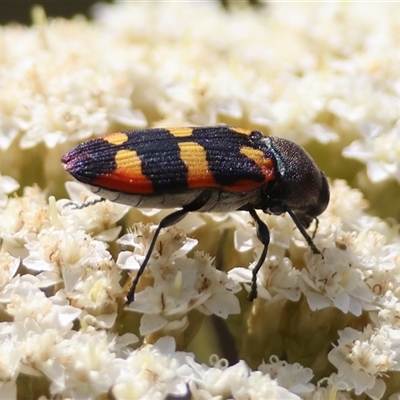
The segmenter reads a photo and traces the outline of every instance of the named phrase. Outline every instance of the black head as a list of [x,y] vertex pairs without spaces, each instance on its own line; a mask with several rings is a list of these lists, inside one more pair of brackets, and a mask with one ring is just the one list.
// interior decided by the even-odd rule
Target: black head
[[276,137],[266,137],[264,140],[268,151],[276,162],[277,176],[273,183],[266,188],[265,199],[265,207],[261,207],[267,212],[274,214],[280,214],[287,211],[288,207],[293,212],[304,227],[308,228],[313,219],[323,213],[329,202],[330,194],[328,182],[325,176],[308,153],[298,145],[288,140]]

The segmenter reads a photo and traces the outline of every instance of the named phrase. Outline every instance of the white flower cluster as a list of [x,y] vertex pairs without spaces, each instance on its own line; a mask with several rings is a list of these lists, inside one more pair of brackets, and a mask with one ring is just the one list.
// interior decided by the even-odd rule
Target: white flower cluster
[[[201,252],[196,252],[193,259],[188,259],[184,256],[196,245],[197,241],[188,239],[179,231],[174,228],[167,228],[159,235],[158,246],[159,250],[153,252],[153,259],[146,274],[150,274],[154,282],[152,286],[148,286],[143,290],[136,294],[134,302],[130,305],[129,309],[144,314],[141,318],[140,334],[144,336],[156,332],[162,332],[170,334],[176,330],[182,331],[189,326],[189,312],[196,309],[206,315],[214,314],[224,318],[231,314],[236,314],[240,312],[239,301],[234,294],[240,290],[240,286],[227,277],[225,272],[218,271],[212,264],[210,257]],[[119,254],[117,264],[123,269],[129,269],[138,270],[144,258],[156,227],[139,225],[135,232],[124,236],[117,241],[125,247],[135,247],[139,252],[124,251]]]
[[[181,348],[187,348],[187,335],[195,335],[203,315],[214,314],[223,318],[241,312],[236,294],[240,288],[238,284],[250,279],[252,269],[234,268],[227,274],[214,268],[210,257],[201,252],[195,253],[193,259],[187,256],[197,243],[175,227],[163,230],[138,288],[134,302],[126,309],[122,307],[130,282],[121,287],[122,271],[139,269],[149,245],[156,226],[137,224],[133,231],[116,240],[121,247],[115,263],[104,240],[115,241],[120,228],[115,224],[127,211],[128,207],[102,202],[77,210],[65,200],[59,200],[57,209],[53,199],[47,204],[37,188],[26,189],[24,197],[9,198],[1,213],[9,216],[0,231],[2,240],[0,304],[12,320],[1,323],[2,346],[7,348],[0,393],[15,398],[18,374],[49,378],[51,394],[66,397],[91,399],[109,391],[117,398],[161,399],[168,395],[186,395],[189,391],[194,399],[215,398],[226,396],[233,398],[321,399],[334,393],[346,400],[352,391],[358,395],[365,393],[376,399],[381,399],[387,387],[382,377],[400,369],[400,338],[397,325],[400,303],[395,294],[399,291],[400,279],[396,280],[400,246],[389,226],[363,213],[361,197],[338,181],[333,184],[331,205],[321,217],[315,243],[323,250],[324,258],[312,254],[288,217],[265,216],[271,229],[270,254],[259,275],[259,297],[252,307],[251,330],[242,334],[243,344],[267,356],[265,350],[259,348],[259,333],[269,341],[271,332],[264,332],[263,327],[274,326],[275,321],[259,318],[272,314],[280,321],[287,316],[282,305],[307,303],[310,311],[331,310],[322,318],[333,318],[335,309],[348,316],[360,317],[368,314],[372,323],[360,329],[349,327],[337,330],[339,338],[327,358],[337,369],[337,373],[327,376],[323,384],[313,385],[314,370],[281,361],[275,356],[252,372],[244,360],[230,367],[224,362],[214,360],[212,367],[198,364],[191,353],[176,352],[174,342]],[[232,215],[230,224],[235,226],[238,251],[254,249],[257,257],[260,247],[252,226],[237,213]],[[132,352],[131,345],[139,340],[132,332],[132,311],[140,317],[136,326],[147,344]],[[349,210],[359,204],[358,231],[348,232],[354,222],[344,207],[337,206],[346,197]],[[87,200],[90,195],[77,184],[68,184],[73,201]],[[119,336],[112,334],[123,323],[126,334]],[[285,347],[289,357],[294,345],[288,342]],[[326,346],[335,340],[326,342],[325,337],[318,340]],[[298,325],[298,335],[306,328]],[[88,232],[104,239],[94,239]],[[21,265],[27,270],[21,275]],[[298,256],[305,251],[305,258]]]
[[[97,6],[92,23],[82,18],[47,20],[40,8],[33,9],[33,28],[12,25],[0,27],[0,351],[0,398],[163,399],[172,396],[202,400],[329,399],[347,400],[356,397],[399,400],[400,360],[400,240],[398,224],[367,215],[364,194],[372,203],[373,211],[397,219],[400,214],[399,189],[400,42],[397,33],[400,22],[399,4],[341,2],[289,4],[278,2],[257,9],[231,6],[228,14],[214,2],[123,2]],[[170,210],[133,210],[104,201],[81,209],[43,193],[34,182],[61,198],[66,177],[59,160],[63,153],[86,138],[113,131],[152,126],[211,125],[221,122],[288,138],[305,145],[328,176],[341,176],[364,191],[351,190],[345,181],[332,181],[330,206],[309,231],[323,255],[313,254],[288,215],[272,216],[259,213],[270,229],[271,237],[267,258],[257,277],[258,297],[252,304],[245,299],[254,266],[263,250],[249,215],[240,212],[227,215],[193,214],[161,233],[137,289],[134,302],[125,307],[125,296],[148,250],[155,226]],[[71,200],[77,204],[92,199],[92,195],[74,182],[66,186]],[[225,358],[212,357],[208,365],[197,362],[216,352],[237,362],[229,365]],[[224,330],[215,322],[215,316],[224,318]],[[20,188],[19,196],[11,194]]]
[[335,144],[337,151],[331,162],[325,160],[325,167],[331,168],[335,158],[340,157],[342,162],[333,166],[345,172],[348,164],[341,156],[354,158],[365,164],[368,176],[372,182],[394,179],[399,180],[398,116],[400,112],[398,63],[399,43],[392,38],[400,19],[397,5],[346,3],[291,5],[283,3],[259,8],[257,12],[249,8],[225,13],[217,4],[159,2],[156,7],[138,2],[122,2],[115,5],[98,5],[95,9],[96,22],[90,25],[80,18],[72,21],[55,20],[48,23],[38,9],[34,14],[35,29],[28,30],[17,26],[4,27],[1,31],[3,54],[0,64],[0,85],[3,89],[0,98],[0,147],[7,155],[1,162],[2,172],[26,181],[25,171],[29,171],[29,163],[24,163],[20,171],[12,170],[20,149],[31,149],[43,144],[52,151],[44,150],[41,159],[45,181],[53,188],[63,169],[54,169],[55,162],[70,145],[92,136],[115,130],[151,126],[208,125],[222,123],[255,128],[294,140],[303,145],[313,139],[323,144]]
[[[125,311],[121,306],[127,291],[120,285],[122,269],[136,269],[142,260],[155,226],[138,225],[134,232],[124,236],[117,241],[125,248],[132,247],[139,251],[121,251],[116,264],[107,248],[107,243],[115,240],[121,228],[114,224],[128,212],[128,207],[104,202],[77,210],[68,200],[59,200],[57,209],[53,197],[47,203],[38,188],[27,188],[23,197],[9,198],[1,212],[0,233],[2,248],[0,260],[0,304],[9,321],[0,323],[1,347],[4,347],[0,381],[0,398],[16,398],[18,374],[46,377],[51,383],[49,389],[52,395],[74,398],[92,399],[111,390],[116,398],[164,399],[167,394],[186,394],[190,381],[196,391],[192,377],[196,363],[192,359],[190,368],[185,364],[186,354],[176,353],[172,338],[158,341],[159,345],[148,345],[132,352],[129,346],[139,339],[130,332],[117,337],[111,332],[116,330]],[[159,337],[182,334],[190,326],[189,315],[192,309],[206,315],[215,314],[225,318],[232,313],[240,313],[239,302],[235,294],[241,287],[228,279],[225,272],[218,271],[213,267],[211,257],[198,252],[193,259],[185,256],[196,243],[175,228],[163,231],[150,265],[154,283],[137,294],[137,299],[129,309],[141,313],[140,332],[151,343],[153,333]],[[72,201],[86,200],[90,194],[76,183],[68,185]],[[265,376],[264,390],[287,393]],[[250,369],[246,366],[246,380],[251,374]],[[9,185],[4,185],[3,193],[9,191]],[[24,275],[20,276],[21,267],[26,269]],[[74,329],[74,323],[80,326],[79,330]]]
[[[400,367],[400,346],[398,328],[400,281],[400,239],[396,230],[376,218],[367,216],[363,211],[363,201],[356,191],[350,192],[342,181],[335,181],[332,187],[332,198],[327,210],[320,218],[320,224],[314,240],[317,246],[322,249],[323,257],[313,254],[310,249],[302,259],[298,259],[299,246],[306,246],[299,232],[293,232],[293,224],[287,215],[280,217],[264,217],[271,229],[271,242],[268,258],[258,275],[259,296],[267,300],[270,308],[283,300],[298,301],[302,295],[311,311],[330,309],[329,315],[333,316],[332,310],[337,309],[345,315],[353,314],[356,318],[366,314],[374,321],[374,325],[368,325],[362,331],[349,327],[339,331],[338,345],[328,354],[328,359],[338,370],[337,379],[346,390],[353,389],[357,395],[365,392],[372,398],[381,399],[386,389],[386,384],[382,378],[390,371],[397,371]],[[235,243],[238,251],[243,252],[254,248],[256,261],[262,248],[254,230],[247,217],[240,219],[236,216],[238,223]],[[248,291],[252,274],[251,269],[234,268],[227,274],[233,279],[239,282],[245,282]],[[327,312],[322,319],[327,323]],[[347,210],[353,210],[353,215],[348,214]]]

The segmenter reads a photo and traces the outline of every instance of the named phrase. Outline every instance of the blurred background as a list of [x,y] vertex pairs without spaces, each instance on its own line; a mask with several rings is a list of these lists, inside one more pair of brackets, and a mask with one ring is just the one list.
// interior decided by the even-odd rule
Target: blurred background
[[[44,9],[47,16],[54,17],[61,17],[70,18],[77,14],[83,14],[90,18],[90,8],[96,1],[81,0],[77,1],[65,1],[61,0],[53,1],[43,1],[39,2],[34,0],[16,1],[11,0],[7,1],[0,1],[0,24],[16,22],[28,25],[31,24],[31,19],[30,12],[33,5],[40,4]],[[102,1],[104,2],[111,3],[111,1]]]
[[[40,4],[44,8],[45,12],[48,17],[59,17],[70,18],[78,14],[84,15],[90,18],[91,16],[90,10],[92,5],[101,1],[85,0],[81,0],[65,1],[61,0],[53,1],[38,1],[30,0],[16,1],[12,0],[4,1],[4,0],[0,2],[0,25],[15,22],[27,25],[31,25],[31,16],[30,14],[32,6]],[[257,6],[261,4],[262,2],[258,0],[244,0],[240,1],[218,0],[213,0],[219,2],[221,6],[227,9],[229,8],[229,3],[249,3],[250,5]],[[108,0],[103,0],[102,3],[111,3],[114,1]],[[193,0],[187,0],[188,2]]]
[[[61,17],[70,18],[77,14],[83,14],[90,18],[90,7],[97,2],[85,0],[67,1],[60,0],[54,1],[38,1],[30,0],[18,1],[10,0],[6,1],[2,0],[0,3],[0,24],[5,24],[15,22],[28,25],[31,24],[31,19],[30,12],[33,5],[40,4],[46,12],[46,15],[52,17]],[[102,1],[106,3],[112,3],[112,1]]]

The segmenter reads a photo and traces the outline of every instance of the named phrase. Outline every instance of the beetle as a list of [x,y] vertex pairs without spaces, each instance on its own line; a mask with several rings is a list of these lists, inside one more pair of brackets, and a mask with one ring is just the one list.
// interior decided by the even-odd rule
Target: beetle
[[151,256],[161,229],[177,223],[190,212],[225,212],[241,210],[248,211],[255,222],[257,236],[264,247],[261,255],[253,270],[251,289],[248,297],[250,301],[257,297],[257,274],[266,259],[270,237],[268,227],[259,217],[256,210],[277,215],[288,213],[314,253],[321,254],[306,230],[312,221],[324,212],[329,202],[330,194],[327,178],[311,157],[303,148],[291,141],[279,137],[265,136],[258,131],[222,125],[217,126],[142,129],[114,133],[88,140],[78,145],[63,156],[61,161],[67,171],[77,180],[101,197],[100,202],[104,199],[140,208],[180,208],[160,220],[144,260],[133,281],[127,296],[127,305],[133,301],[136,287]]

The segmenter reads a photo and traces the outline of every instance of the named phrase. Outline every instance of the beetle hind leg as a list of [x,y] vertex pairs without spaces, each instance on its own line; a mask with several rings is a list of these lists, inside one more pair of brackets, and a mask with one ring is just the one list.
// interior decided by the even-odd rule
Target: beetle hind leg
[[173,212],[162,219],[159,224],[155,232],[146,255],[144,260],[137,273],[132,283],[127,296],[126,305],[129,305],[134,299],[135,291],[140,278],[144,271],[150,259],[152,253],[156,244],[158,237],[162,229],[173,225],[177,223],[183,219],[189,212],[196,211],[202,208],[209,200],[212,192],[205,190],[192,202],[181,209]]
[[181,209],[170,214],[163,218],[160,222],[155,232],[148,250],[144,260],[139,269],[132,283],[129,291],[127,295],[126,305],[128,305],[134,300],[134,296],[137,285],[141,276],[144,272],[156,244],[159,235],[162,229],[168,227],[177,223],[181,220],[190,212],[185,209]]

